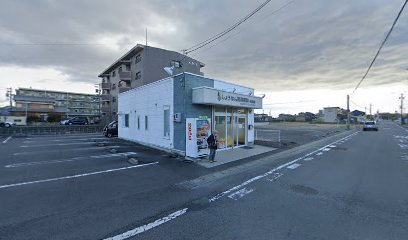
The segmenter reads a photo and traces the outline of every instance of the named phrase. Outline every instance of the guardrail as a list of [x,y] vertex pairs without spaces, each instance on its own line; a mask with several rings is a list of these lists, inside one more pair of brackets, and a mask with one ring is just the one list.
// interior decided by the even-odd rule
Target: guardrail
[[0,128],[0,135],[12,136],[19,135],[56,135],[60,134],[83,133],[95,133],[102,132],[104,125],[70,125],[68,126],[13,126],[8,128],[4,127]]

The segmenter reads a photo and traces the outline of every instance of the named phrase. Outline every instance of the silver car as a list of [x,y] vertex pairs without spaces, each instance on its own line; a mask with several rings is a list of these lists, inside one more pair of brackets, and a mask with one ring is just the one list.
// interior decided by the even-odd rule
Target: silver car
[[370,130],[374,131],[378,131],[378,126],[375,121],[367,121],[364,123],[363,130],[364,131],[370,131]]

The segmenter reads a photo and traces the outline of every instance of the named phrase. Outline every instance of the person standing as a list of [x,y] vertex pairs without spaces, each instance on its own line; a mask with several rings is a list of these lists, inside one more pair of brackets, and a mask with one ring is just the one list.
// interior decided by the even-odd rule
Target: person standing
[[209,162],[211,162],[211,163],[216,161],[215,158],[217,147],[217,139],[218,131],[214,130],[210,136],[207,139],[208,146],[210,150],[209,157]]

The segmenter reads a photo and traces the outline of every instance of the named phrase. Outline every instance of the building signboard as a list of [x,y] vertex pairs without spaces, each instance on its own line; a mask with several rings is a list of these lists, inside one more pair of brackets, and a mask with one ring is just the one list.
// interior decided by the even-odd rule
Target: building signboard
[[223,91],[212,88],[206,87],[193,88],[193,94],[192,102],[196,104],[215,105],[229,106],[236,107],[241,107],[255,109],[262,109],[262,98],[260,97],[253,96]]

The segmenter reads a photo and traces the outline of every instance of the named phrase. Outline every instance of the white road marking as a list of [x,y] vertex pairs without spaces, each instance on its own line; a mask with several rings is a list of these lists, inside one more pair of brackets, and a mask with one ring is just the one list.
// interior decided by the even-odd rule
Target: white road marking
[[326,152],[332,150],[329,148],[325,148],[321,150],[324,151]]
[[163,224],[176,218],[186,213],[188,209],[189,208],[185,208],[170,214],[167,216],[163,218],[157,220],[153,222],[133,229],[121,234],[117,235],[116,236],[104,239],[105,240],[124,240],[142,233]]
[[333,144],[335,144],[344,139],[350,137],[357,135],[360,132],[356,132],[354,133],[349,135],[344,138],[343,138],[325,146],[309,153],[301,157],[286,163],[279,166],[261,175],[259,175],[247,180],[244,182],[225,191],[220,193],[209,199],[210,203],[215,201],[234,191],[235,191],[253,182],[263,178],[272,174],[281,169],[293,164],[310,156]]
[[281,173],[276,172],[276,174],[275,172],[271,178],[270,178],[265,179],[271,182],[274,182],[275,181],[282,176],[284,175]]
[[335,145],[331,145],[331,146],[328,147],[330,148],[336,148],[336,146]]
[[58,163],[71,162],[81,160],[85,160],[89,158],[92,159],[112,158],[113,157],[125,157],[129,155],[133,155],[137,153],[134,152],[126,152],[126,153],[106,154],[102,155],[86,156],[76,157],[67,159],[55,160],[40,161],[30,162],[19,163],[7,165],[4,167],[8,168],[12,168],[29,166],[38,165],[49,164]]
[[306,161],[310,161],[314,159],[313,157],[308,157],[302,160]]
[[228,196],[230,198],[234,200],[237,200],[254,191],[254,189],[248,189],[244,188]]
[[398,144],[401,148],[402,149],[408,149],[408,144]]
[[293,169],[292,170],[297,168],[301,166],[301,164],[297,163],[295,163],[286,167],[289,169]]
[[94,134],[89,134],[86,133],[82,134],[68,134],[52,135],[48,135],[33,137],[28,137],[24,139],[29,140],[35,140],[50,139],[55,139],[59,138],[68,139],[82,138],[87,137],[98,137],[102,136],[102,133]]
[[324,155],[323,154],[323,152],[319,152],[315,155],[318,156]]
[[404,136],[394,135],[395,138],[400,139],[408,139],[408,136]]
[[[102,139],[106,140],[106,138],[78,138],[80,139],[77,138],[73,139],[59,139],[47,140],[45,141],[54,142],[59,142],[76,141],[87,141],[102,140]],[[22,143],[28,144],[33,143],[37,143],[38,141],[39,140],[35,141],[29,140],[30,141],[25,141]]]
[[12,137],[10,135],[9,137],[5,139],[2,143],[4,144],[8,142]]
[[63,149],[42,150],[40,151],[31,151],[14,153],[13,155],[15,156],[24,155],[28,155],[42,153],[48,153],[66,151],[71,151],[75,152],[79,151],[96,150],[103,150],[107,148],[111,149],[112,148],[118,148],[121,146],[106,146],[104,147],[93,147],[81,148]]
[[69,179],[82,177],[100,174],[113,172],[131,169],[133,168],[137,168],[158,164],[158,162],[153,162],[155,163],[150,163],[146,164],[138,165],[127,167],[118,168],[114,169],[110,169],[101,171],[87,173],[74,175],[61,177],[46,179],[34,181],[17,183],[13,184],[2,185],[1,184],[0,189],[20,186],[33,184],[49,182],[53,181],[64,180]]
[[40,147],[55,146],[59,146],[76,145],[82,145],[97,144],[97,142],[82,142],[78,143],[65,143],[51,144],[35,145],[25,145],[19,146],[23,148],[36,147]]

